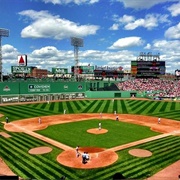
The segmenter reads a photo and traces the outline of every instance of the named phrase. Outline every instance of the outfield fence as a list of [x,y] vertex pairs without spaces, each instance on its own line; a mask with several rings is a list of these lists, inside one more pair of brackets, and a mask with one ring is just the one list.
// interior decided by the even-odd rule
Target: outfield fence
[[111,86],[116,83],[114,82],[102,81],[86,81],[74,82],[70,81],[58,82],[45,82],[24,81],[20,82],[1,82],[0,85],[0,103],[9,103],[24,102],[47,101],[56,101],[66,99],[100,98],[119,98],[140,97],[144,97],[144,92],[138,92],[134,91],[130,92],[122,91],[113,91],[113,89],[112,89],[108,91],[105,90],[106,88]]

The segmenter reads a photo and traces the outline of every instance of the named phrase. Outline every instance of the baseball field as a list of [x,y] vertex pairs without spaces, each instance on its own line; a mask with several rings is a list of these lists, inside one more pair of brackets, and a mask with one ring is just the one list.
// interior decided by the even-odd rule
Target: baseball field
[[[89,180],[100,179],[105,180],[113,179],[113,175],[120,172],[126,179],[153,179],[154,175],[179,160],[180,158],[180,102],[172,101],[157,101],[141,99],[84,99],[82,100],[69,100],[65,101],[21,104],[4,105],[0,106],[1,121],[0,126],[0,156],[14,174],[23,179],[59,179],[64,176],[68,179],[85,179]],[[90,155],[90,159],[86,164],[82,164],[81,156],[76,157],[75,147],[79,145],[81,154],[86,150]],[[0,175],[9,175],[4,169]],[[97,129],[100,121],[102,125],[102,130]],[[120,120],[116,122],[115,110]],[[8,115],[9,121],[7,124],[5,118]],[[156,179],[162,179],[162,177],[156,175]],[[158,117],[162,119],[158,124]],[[174,178],[172,173],[169,178]],[[37,120],[41,117],[41,123]],[[66,109],[66,114],[63,113]],[[102,113],[102,118],[99,114]]]

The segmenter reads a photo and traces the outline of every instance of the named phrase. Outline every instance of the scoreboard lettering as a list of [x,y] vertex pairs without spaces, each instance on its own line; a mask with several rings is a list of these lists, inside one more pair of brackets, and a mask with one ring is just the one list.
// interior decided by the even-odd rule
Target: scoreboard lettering
[[94,72],[94,66],[76,66],[78,67],[72,66],[71,68],[71,72],[74,73],[75,73],[75,69],[76,71],[76,73],[79,74],[93,74]]
[[146,61],[141,60],[137,61],[131,61],[131,74],[134,76],[138,77],[142,77],[145,76],[143,77],[151,76],[164,75],[165,73],[165,61],[159,61],[155,60],[151,61]]
[[96,69],[94,71],[94,77],[97,78],[116,78],[114,79],[119,78],[123,78],[124,76],[124,75],[123,71],[111,70],[102,70],[104,69],[100,70]]

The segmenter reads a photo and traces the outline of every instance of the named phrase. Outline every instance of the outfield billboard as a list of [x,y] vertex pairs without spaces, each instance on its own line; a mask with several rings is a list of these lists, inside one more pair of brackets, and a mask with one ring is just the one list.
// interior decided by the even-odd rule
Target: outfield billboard
[[16,74],[21,74],[26,73],[27,74],[31,74],[32,70],[32,67],[24,66],[11,66],[11,73]]
[[28,92],[50,92],[51,90],[51,85],[49,84],[29,84],[28,87]]
[[66,68],[52,68],[52,73],[55,74],[68,74],[68,69]]
[[[78,72],[78,74],[94,74],[94,66],[77,66],[76,68]],[[72,66],[71,68],[71,72],[74,73],[75,66]]]

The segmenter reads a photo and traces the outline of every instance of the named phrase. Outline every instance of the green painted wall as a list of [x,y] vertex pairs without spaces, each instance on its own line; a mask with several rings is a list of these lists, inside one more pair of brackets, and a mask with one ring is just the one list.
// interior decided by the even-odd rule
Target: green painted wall
[[144,97],[144,94],[143,93],[139,93],[134,91],[86,91],[85,93],[85,97],[88,98],[128,98],[132,97],[133,93],[135,97],[139,97],[140,98]]
[[1,83],[0,84],[0,95],[8,95],[21,94],[45,94],[56,93],[60,93],[65,92],[63,93],[74,92],[85,92],[88,87],[88,83],[84,82],[3,82]]

